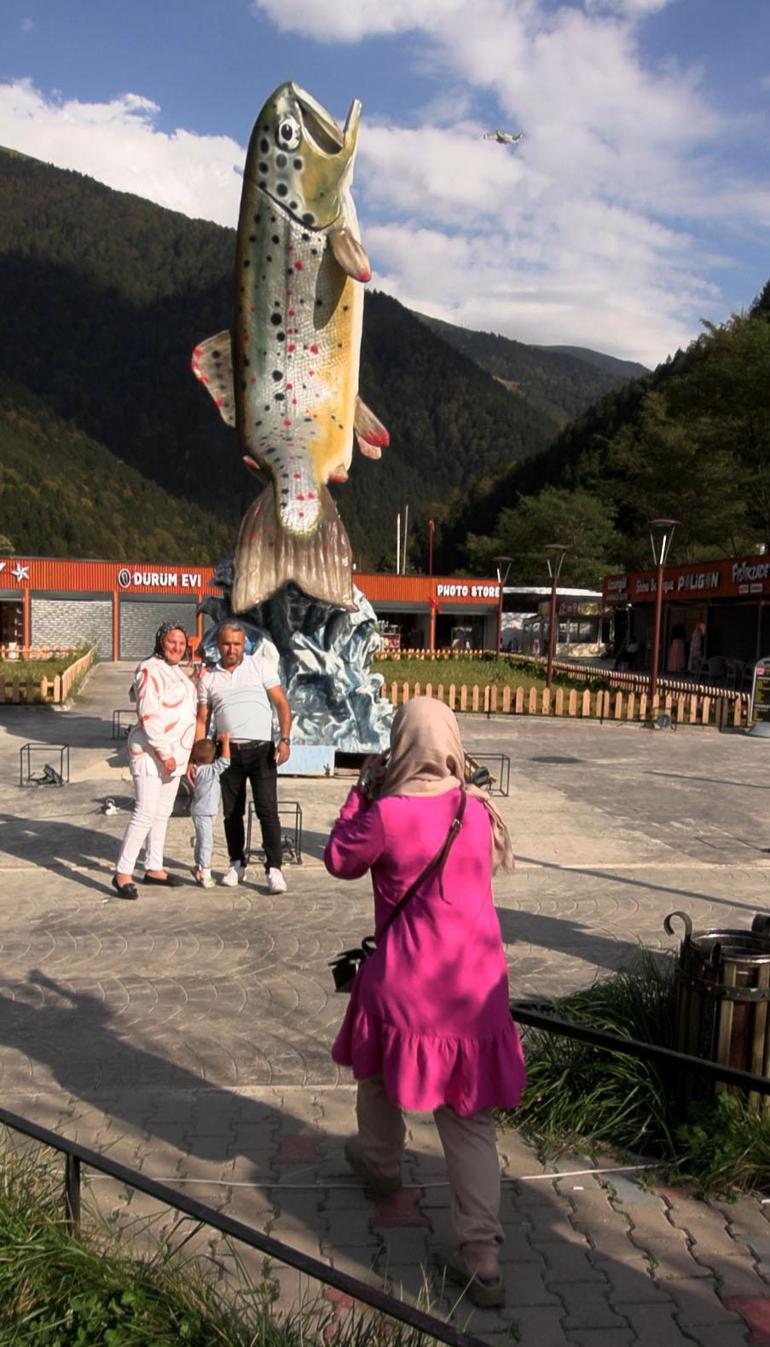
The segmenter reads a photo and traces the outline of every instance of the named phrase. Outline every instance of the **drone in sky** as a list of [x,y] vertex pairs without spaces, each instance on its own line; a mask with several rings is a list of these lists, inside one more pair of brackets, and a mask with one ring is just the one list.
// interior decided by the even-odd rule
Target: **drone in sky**
[[482,138],[486,140],[493,140],[500,144],[509,145],[514,145],[519,143],[523,137],[524,133],[522,132],[515,133],[503,130],[498,128],[498,129],[484,133]]

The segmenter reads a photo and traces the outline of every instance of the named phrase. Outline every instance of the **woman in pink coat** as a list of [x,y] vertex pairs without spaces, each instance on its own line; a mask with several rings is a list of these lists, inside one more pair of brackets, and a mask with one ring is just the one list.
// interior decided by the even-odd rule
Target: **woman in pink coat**
[[[455,717],[441,701],[417,697],[400,709],[393,722],[390,756],[370,760],[341,810],[324,853],[327,869],[338,878],[357,879],[372,870],[377,950],[356,975],[345,1018],[332,1050],[334,1061],[351,1067],[358,1082],[357,1107],[358,1134],[345,1145],[349,1166],[381,1195],[401,1188],[401,1161],[405,1132],[402,1109],[433,1111],[447,1162],[457,1249],[440,1253],[439,1263],[478,1305],[499,1305],[505,1301],[498,1254],[504,1236],[499,1218],[500,1176],[492,1109],[517,1107],[525,1081],[522,1051],[509,1011],[507,967],[490,883],[494,868],[513,865],[510,837],[488,794],[463,786],[465,757]],[[441,850],[458,817],[462,820],[441,867],[432,870],[391,924],[384,928],[395,905]]]

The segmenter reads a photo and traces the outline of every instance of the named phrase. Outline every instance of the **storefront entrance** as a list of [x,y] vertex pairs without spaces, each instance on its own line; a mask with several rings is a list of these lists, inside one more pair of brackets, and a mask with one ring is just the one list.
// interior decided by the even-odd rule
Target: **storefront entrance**
[[11,653],[23,645],[23,604],[16,599],[0,599],[0,648],[6,650],[11,649]]

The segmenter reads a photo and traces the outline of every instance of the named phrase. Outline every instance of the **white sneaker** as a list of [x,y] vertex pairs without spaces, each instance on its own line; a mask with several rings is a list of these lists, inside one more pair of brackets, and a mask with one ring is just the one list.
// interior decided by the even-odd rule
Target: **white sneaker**
[[269,893],[274,894],[279,894],[287,891],[287,883],[281,870],[277,868],[271,868],[267,870],[267,885]]
[[235,887],[244,880],[246,868],[241,862],[237,861],[232,863],[227,871],[222,877],[220,881],[221,884],[228,887]]
[[210,870],[199,870],[195,872],[196,883],[201,887],[208,889],[215,887],[215,883]]

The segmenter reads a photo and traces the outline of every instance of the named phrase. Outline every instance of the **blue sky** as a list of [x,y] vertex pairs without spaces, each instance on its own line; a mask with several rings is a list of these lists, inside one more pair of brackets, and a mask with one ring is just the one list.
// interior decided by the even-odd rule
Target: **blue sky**
[[[767,148],[770,99],[770,5],[767,0],[303,0],[133,0],[5,0],[0,73],[0,143],[195,215],[234,224],[239,194],[238,172],[252,122],[269,90],[288,77],[303,85],[340,118],[354,95],[365,104],[355,192],[375,284],[427,313],[536,343],[586,345],[653,364],[697,334],[701,317],[718,320],[751,302],[770,275],[770,173]],[[526,130],[516,150],[483,142],[481,131],[497,124]]]

